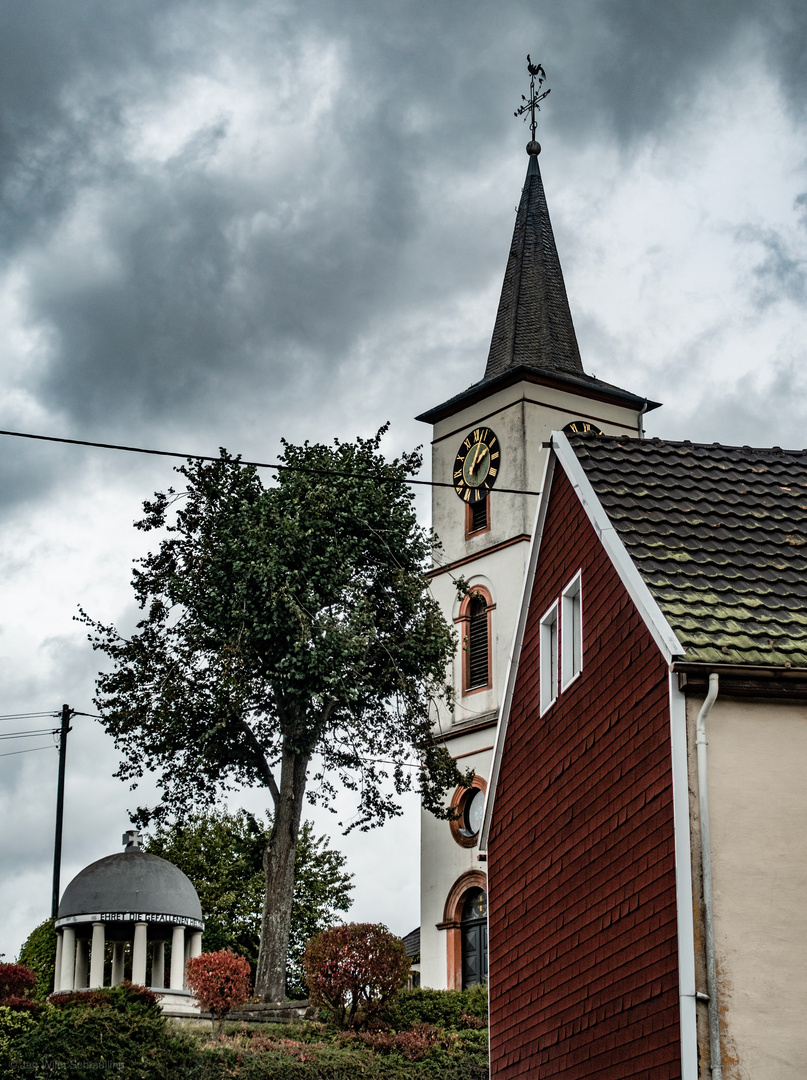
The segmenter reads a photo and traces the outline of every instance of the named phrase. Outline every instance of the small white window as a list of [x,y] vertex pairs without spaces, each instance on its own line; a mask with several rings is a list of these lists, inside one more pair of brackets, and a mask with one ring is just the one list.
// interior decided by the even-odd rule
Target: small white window
[[551,706],[558,696],[558,605],[557,600],[542,619],[540,625],[540,713],[542,714]]
[[563,591],[561,601],[561,686],[564,691],[582,670],[582,654],[583,650],[581,572],[580,571]]

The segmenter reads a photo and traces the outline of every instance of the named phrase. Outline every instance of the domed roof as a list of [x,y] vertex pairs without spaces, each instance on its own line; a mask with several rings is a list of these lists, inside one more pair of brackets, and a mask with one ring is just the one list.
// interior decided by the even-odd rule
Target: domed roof
[[111,855],[96,861],[80,872],[68,885],[59,904],[57,920],[75,916],[133,912],[148,915],[174,916],[181,920],[202,921],[201,906],[195,888],[187,876],[173,864],[158,856],[137,850],[130,850]]

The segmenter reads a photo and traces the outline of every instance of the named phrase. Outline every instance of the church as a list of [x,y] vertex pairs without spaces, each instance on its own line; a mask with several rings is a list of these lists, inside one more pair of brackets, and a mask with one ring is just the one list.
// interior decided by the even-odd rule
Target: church
[[417,418],[433,427],[433,527],[440,542],[430,574],[432,590],[460,639],[451,674],[455,708],[438,713],[434,732],[462,769],[474,769],[473,786],[452,793],[453,821],[421,815],[421,985],[457,989],[489,983],[492,1077],[563,1077],[797,1080],[807,1074],[807,903],[807,794],[802,775],[807,743],[807,452],[707,446],[644,438],[644,417],[658,402],[589,376],[582,365],[545,197],[534,133],[486,367],[481,380]]
[[[443,709],[436,720],[439,736],[463,770],[474,768],[474,787],[453,794],[459,817],[450,823],[422,814],[420,976],[424,987],[461,988],[487,980],[486,867],[479,857],[478,839],[494,741],[548,443],[552,430],[566,430],[642,437],[644,415],[659,403],[587,375],[583,368],[539,168],[540,145],[533,137],[527,146],[529,163],[518,210],[484,377],[464,391],[417,417],[432,427],[432,478],[446,486],[433,488],[432,526],[441,544],[430,575],[432,591],[461,642],[450,678],[456,693],[453,712]],[[457,580],[468,583],[465,597],[458,595]]]

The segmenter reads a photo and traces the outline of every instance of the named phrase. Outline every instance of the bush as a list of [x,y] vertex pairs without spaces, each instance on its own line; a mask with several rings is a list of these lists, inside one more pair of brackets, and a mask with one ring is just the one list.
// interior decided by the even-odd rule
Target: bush
[[36,976],[36,988],[33,996],[43,1002],[55,987],[55,964],[57,940],[53,919],[47,919],[33,930],[23,945],[19,955],[18,962],[30,968]]
[[394,1000],[410,971],[410,964],[403,942],[381,924],[353,923],[326,931],[311,939],[306,948],[303,964],[312,1005],[328,1008],[338,1027],[360,1029],[373,1020]]
[[201,1074],[201,1061],[188,1038],[169,1032],[163,1015],[136,1006],[123,1009],[97,1006],[83,1009],[78,1003],[64,1009],[48,1002],[34,1017],[26,1027],[12,1031],[6,1060],[0,1074],[6,1080],[43,1080],[56,1076],[63,1080],[85,1080],[89,1077],[110,1074],[123,1079],[173,1080],[180,1076],[185,1080],[196,1080]]
[[440,1028],[453,1030],[476,1029],[488,1026],[488,1006],[487,987],[476,986],[464,991],[452,990],[437,990],[418,988],[400,993],[397,1000],[384,1010],[382,1018],[394,1031],[408,1031],[420,1024],[430,1024]]
[[224,1018],[231,1010],[239,1007],[247,1001],[251,994],[250,967],[248,960],[228,950],[221,950],[216,952],[204,953],[187,961],[186,974],[188,987],[204,1009],[212,1014],[214,1031],[221,1037]]
[[27,1011],[18,1011],[2,1004],[0,1008],[0,1075],[7,1076],[12,1063],[12,1055],[16,1048],[29,1030],[37,1023],[34,1015]]
[[56,1008],[104,1008],[124,1012],[133,1011],[158,1016],[162,1015],[157,996],[145,987],[125,980],[117,986],[78,991],[61,992],[52,997],[51,1002]]
[[15,1010],[29,1010],[37,1008],[37,1003],[33,997],[36,984],[36,975],[27,966],[20,964],[0,963],[0,1005]]

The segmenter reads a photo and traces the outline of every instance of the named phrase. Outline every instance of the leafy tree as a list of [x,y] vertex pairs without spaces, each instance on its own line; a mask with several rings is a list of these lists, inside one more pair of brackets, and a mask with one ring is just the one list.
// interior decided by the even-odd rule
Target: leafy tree
[[245,1004],[251,994],[250,968],[247,959],[227,950],[221,950],[214,952],[204,953],[187,961],[186,968],[186,978],[189,989],[205,1011],[211,1012],[214,1033],[220,1039],[223,1032],[224,1019],[229,1012]]
[[325,931],[309,941],[304,955],[304,966],[312,1004],[323,1006],[330,1010],[337,1025],[341,1028],[352,1027],[358,1029],[365,1027],[393,1002],[399,990],[406,982],[411,966],[403,941],[394,935],[383,924],[353,923]]
[[421,466],[417,452],[387,463],[378,450],[384,428],[374,438],[346,444],[285,446],[276,485],[264,489],[256,471],[224,452],[214,463],[191,461],[179,469],[188,485],[181,497],[172,488],[146,503],[142,530],[167,530],[157,550],[144,558],[134,571],[133,588],[144,615],[131,638],[83,616],[93,629],[92,641],[111,659],[111,670],[98,677],[96,704],[123,757],[116,776],[136,781],[145,772],[157,774],[162,788],[162,806],[137,811],[138,824],[213,804],[222,791],[240,785],[265,785],[274,803],[272,832],[264,854],[265,894],[256,990],[263,999],[283,996],[291,915],[295,856],[304,798],[331,800],[339,783],[355,791],[359,807],[351,827],[370,828],[401,812],[397,794],[417,787],[427,808],[445,817],[441,796],[462,779],[446,750],[431,735],[430,707],[437,697],[451,698],[444,671],[454,648],[454,636],[429,593],[425,572],[431,541],[417,523],[407,478]]
[[30,934],[21,948],[18,962],[25,965],[33,971],[36,977],[36,987],[33,995],[39,1000],[45,1000],[54,988],[55,974],[55,965],[57,942],[53,919],[49,918],[37,926]]
[[[246,957],[254,969],[257,964],[264,891],[263,855],[270,838],[271,819],[263,825],[247,812],[203,811],[177,823],[157,824],[145,845],[145,850],[169,860],[188,876],[198,892],[205,920],[202,948],[207,953],[229,948]],[[315,837],[311,821],[302,824],[297,843],[286,988],[289,997],[306,997],[302,968],[302,956],[308,939],[332,925],[352,905],[352,876],[344,871],[345,856],[327,847],[326,837]]]

